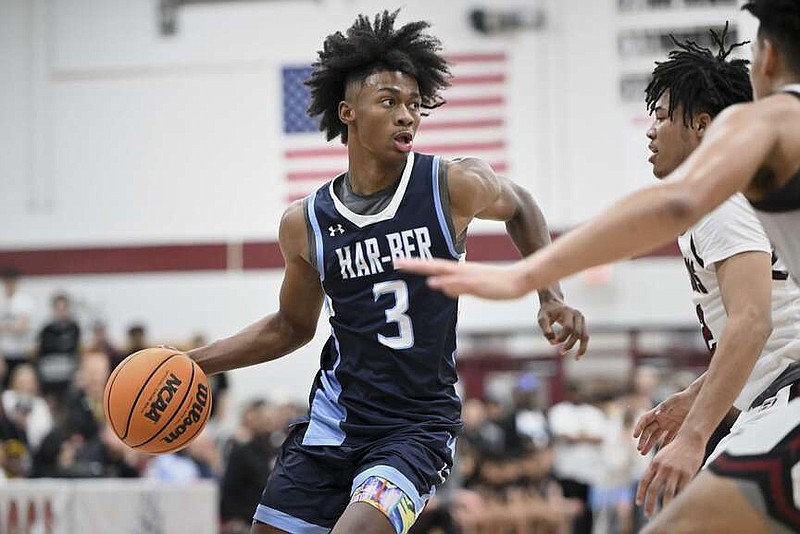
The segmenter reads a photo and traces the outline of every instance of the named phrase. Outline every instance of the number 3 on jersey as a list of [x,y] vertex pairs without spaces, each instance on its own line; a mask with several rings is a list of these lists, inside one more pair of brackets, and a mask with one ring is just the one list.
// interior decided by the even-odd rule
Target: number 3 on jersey
[[380,343],[392,349],[399,350],[411,348],[414,344],[414,335],[411,319],[406,313],[409,307],[408,290],[405,281],[399,280],[393,280],[374,284],[373,289],[374,298],[376,302],[383,295],[391,294],[394,299],[394,306],[386,310],[385,313],[387,324],[392,323],[396,323],[398,330],[398,336],[388,337],[377,333],[377,338]]

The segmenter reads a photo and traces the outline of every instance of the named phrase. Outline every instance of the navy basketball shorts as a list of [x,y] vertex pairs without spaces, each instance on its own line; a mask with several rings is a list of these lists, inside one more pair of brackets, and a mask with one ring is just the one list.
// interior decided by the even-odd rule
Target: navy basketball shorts
[[783,387],[759,405],[742,412],[727,436],[722,440],[707,461],[707,469],[716,475],[735,481],[739,489],[755,509],[765,516],[774,532],[800,532],[800,381]]
[[383,512],[399,534],[406,532],[416,519],[429,499],[444,482],[451,469],[455,450],[455,439],[451,433],[443,431],[398,434],[361,446],[310,446],[301,444],[308,424],[304,423],[293,428],[283,445],[254,516],[254,520],[296,534],[316,534],[329,533],[350,502],[367,502]]

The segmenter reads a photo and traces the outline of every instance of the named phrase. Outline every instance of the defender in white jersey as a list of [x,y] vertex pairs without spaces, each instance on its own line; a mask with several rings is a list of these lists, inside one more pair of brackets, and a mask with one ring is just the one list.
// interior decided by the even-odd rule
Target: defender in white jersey
[[730,302],[726,304],[718,272],[721,263],[749,254],[756,253],[768,256],[771,262],[761,261],[761,270],[745,272],[748,282],[757,276],[769,276],[771,283],[771,319],[772,330],[745,384],[733,404],[740,411],[748,410],[754,399],[793,363],[800,358],[800,287],[790,278],[783,262],[773,253],[772,246],[756,214],[742,194],[736,194],[678,238],[678,242],[689,276],[693,294],[692,298],[707,348],[714,355],[719,342],[725,334],[727,320],[731,310]]
[[[742,7],[759,19],[758,35],[753,44],[753,62],[749,78],[757,101],[734,105],[724,111],[710,124],[702,124],[702,141],[663,182],[627,196],[590,221],[517,264],[500,267],[430,260],[398,262],[402,268],[430,276],[428,284],[450,295],[468,294],[497,299],[513,299],[589,267],[641,254],[678,236],[740,190],[753,206],[794,279],[800,278],[800,99],[796,88],[800,81],[800,0],[751,0]],[[648,532],[721,532],[730,533],[800,532],[800,369],[793,363],[752,402],[761,408],[747,412],[755,420],[749,425],[751,438],[729,446],[648,525]],[[672,496],[687,483],[684,470],[658,470],[646,484],[648,495]],[[704,80],[717,70],[702,68],[681,79],[681,84]],[[743,339],[751,347],[766,340],[764,333],[757,339]],[[732,401],[741,390],[732,387],[727,389]],[[700,90],[692,98],[705,96]],[[713,357],[711,367],[721,360]]]
[[[763,443],[764,427],[781,431],[788,417],[788,403],[774,403],[767,414],[755,400],[800,359],[800,288],[789,278],[754,211],[743,195],[737,193],[681,235],[678,241],[691,284],[695,309],[707,347],[713,356],[708,371],[684,391],[675,394],[642,416],[635,429],[643,455],[658,441],[663,446],[643,476],[636,499],[645,503],[648,515],[654,511],[660,488],[658,481],[677,473],[677,492],[692,479],[699,468],[715,427],[721,422],[732,403],[742,413],[727,436],[718,444],[709,461],[712,472],[719,472],[712,460],[733,449],[764,453],[762,459],[769,458],[773,446]],[[746,61],[726,59],[735,46],[725,49],[724,38],[711,33],[719,49],[716,54],[691,42],[678,44],[667,61],[658,63],[646,91],[646,104],[654,120],[647,133],[654,175],[660,179],[667,177],[697,148],[713,118],[725,107],[752,99]],[[769,490],[737,472],[733,478],[754,508],[766,511],[775,500]],[[763,515],[773,531],[780,532],[794,527],[792,518],[779,513]],[[704,517],[707,511],[696,506],[682,512]],[[673,495],[668,487],[663,500],[666,507]]]

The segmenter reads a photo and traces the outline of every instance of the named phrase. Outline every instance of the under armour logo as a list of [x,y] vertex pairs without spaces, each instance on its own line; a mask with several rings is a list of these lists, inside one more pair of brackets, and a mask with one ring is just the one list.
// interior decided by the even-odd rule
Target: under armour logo
[[344,233],[344,229],[341,224],[338,224],[334,227],[333,225],[328,227],[329,235],[332,237],[336,235],[338,232],[338,234],[342,234]]

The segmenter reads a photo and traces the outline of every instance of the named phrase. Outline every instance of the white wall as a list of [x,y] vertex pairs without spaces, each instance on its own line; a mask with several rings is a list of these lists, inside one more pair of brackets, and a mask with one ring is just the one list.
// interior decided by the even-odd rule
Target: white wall
[[[347,27],[358,12],[374,13],[388,4],[374,0],[265,1],[191,6],[179,10],[177,35],[165,37],[158,32],[156,0],[0,0],[0,245],[0,249],[87,245],[276,238],[278,216],[285,206],[279,138],[281,129],[279,75],[282,64],[310,62],[327,33]],[[508,121],[512,178],[533,190],[555,230],[580,223],[623,194],[650,181],[641,109],[620,103],[617,94],[619,62],[616,56],[616,30],[638,17],[616,15],[616,0],[540,0],[548,18],[544,30],[499,37],[478,36],[469,26],[466,14],[476,1],[405,0],[401,20],[428,19],[450,53],[505,50],[510,59]],[[67,289],[87,304],[87,315],[106,316],[118,338],[130,321],[145,320],[156,340],[180,339],[199,329],[214,337],[231,333],[275,308],[280,272],[261,272],[166,275],[47,277],[25,280],[25,288],[43,303],[54,289]],[[691,323],[693,318],[681,261],[669,258],[616,265],[609,283],[594,287],[578,277],[565,283],[569,298],[596,324]],[[303,397],[315,369],[319,342],[285,361],[234,375],[243,392],[282,390]],[[531,301],[487,304],[465,299],[461,323],[464,330],[535,323],[535,307]],[[531,5],[531,1],[485,1],[489,6]],[[697,12],[698,21],[718,21],[719,12]],[[477,224],[476,232],[501,231],[498,225]]]

